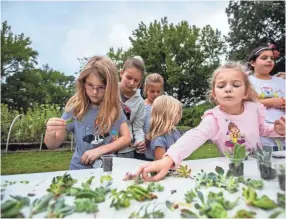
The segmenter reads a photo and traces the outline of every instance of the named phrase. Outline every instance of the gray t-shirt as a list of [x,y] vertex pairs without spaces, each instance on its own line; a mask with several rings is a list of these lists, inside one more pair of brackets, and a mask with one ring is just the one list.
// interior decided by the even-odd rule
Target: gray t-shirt
[[122,111],[119,117],[116,121],[112,126],[108,134],[104,136],[99,136],[96,128],[95,127],[95,120],[98,113],[98,107],[91,106],[87,112],[80,121],[75,118],[72,111],[68,112],[64,112],[61,118],[67,120],[73,118],[72,122],[67,125],[67,132],[73,132],[74,137],[76,145],[74,153],[71,160],[70,167],[71,170],[80,169],[85,169],[92,168],[94,164],[90,165],[85,165],[81,164],[80,160],[85,151],[93,149],[100,146],[108,144],[117,139],[119,136],[120,125],[124,122],[126,122],[126,118]]
[[171,134],[168,133],[164,135],[160,136],[157,137],[152,140],[150,146],[153,153],[153,158],[154,156],[154,152],[156,147],[161,147],[165,149],[167,151],[170,147],[172,145],[178,140],[181,136],[180,132],[176,129],[174,129],[171,133]]

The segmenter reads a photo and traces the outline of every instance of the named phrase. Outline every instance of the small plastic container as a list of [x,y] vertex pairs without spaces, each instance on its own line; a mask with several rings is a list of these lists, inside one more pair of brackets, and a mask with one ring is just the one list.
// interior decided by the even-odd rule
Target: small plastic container
[[276,178],[276,171],[271,161],[263,161],[257,160],[257,163],[261,178],[265,180],[271,180]]
[[279,184],[281,190],[285,191],[285,164],[275,164],[274,166],[276,170],[277,175]]
[[264,152],[267,152],[269,159],[270,162],[272,159],[273,146],[265,145],[263,145],[262,148]]
[[103,164],[103,171],[106,172],[112,172],[113,168],[113,157],[117,157],[116,156],[115,154],[105,154],[107,155],[102,155],[101,157]]
[[244,158],[242,159],[235,159],[231,158],[230,160],[229,167],[229,173],[227,174],[234,176],[243,176],[244,174],[244,162],[243,164]]

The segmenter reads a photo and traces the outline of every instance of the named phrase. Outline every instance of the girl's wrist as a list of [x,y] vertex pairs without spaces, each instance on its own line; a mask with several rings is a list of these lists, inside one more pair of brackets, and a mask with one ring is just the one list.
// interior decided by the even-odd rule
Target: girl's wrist
[[105,154],[106,154],[103,147],[98,147],[93,149],[91,149],[99,155],[99,157]]
[[171,169],[172,165],[173,167],[175,163],[174,162],[171,158],[172,157],[169,157],[168,155],[164,157],[165,160],[167,164]]

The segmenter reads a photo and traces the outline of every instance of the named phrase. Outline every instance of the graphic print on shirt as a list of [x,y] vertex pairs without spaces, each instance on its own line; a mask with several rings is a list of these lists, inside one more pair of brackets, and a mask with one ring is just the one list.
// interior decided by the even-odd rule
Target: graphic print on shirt
[[118,134],[116,130],[112,130],[111,132],[111,136],[112,142],[118,139],[118,137],[119,139]]
[[282,89],[275,89],[275,90],[271,87],[261,87],[261,93],[259,95],[259,99],[275,98],[279,97],[279,94],[277,93],[280,93],[280,95],[284,92],[280,90]]
[[227,135],[228,135],[230,140],[225,142],[225,146],[228,147],[234,147],[234,146],[236,143],[241,144],[245,143],[244,134],[240,132],[240,130],[235,123],[231,122],[229,122],[228,126],[228,130],[226,134]]
[[131,117],[131,111],[130,107],[126,105],[123,103],[121,103],[124,115],[125,115],[127,120],[129,121]]
[[93,128],[86,127],[86,134],[83,138],[83,142],[85,142],[89,144],[92,144],[94,149],[95,148],[98,147],[104,144],[104,139],[111,135],[109,133],[101,134],[98,133],[98,127],[96,126],[97,127]]

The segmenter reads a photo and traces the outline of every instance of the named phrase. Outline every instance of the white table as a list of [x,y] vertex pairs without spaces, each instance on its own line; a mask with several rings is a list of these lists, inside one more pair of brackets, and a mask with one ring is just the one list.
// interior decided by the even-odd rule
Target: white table
[[[29,174],[9,175],[1,177],[1,186],[7,181],[17,181],[17,183],[8,186],[4,192],[4,202],[10,195],[16,195],[27,196],[28,193],[32,193],[37,194],[33,197],[29,197],[31,201],[38,197],[47,194],[46,190],[51,183],[53,177],[62,175],[66,172],[70,173],[72,177],[79,180],[75,186],[79,186],[91,176],[95,176],[92,186],[97,187],[101,186],[99,180],[101,175],[106,175],[102,169],[89,169],[87,170],[63,171]],[[165,213],[165,217],[180,218],[180,211],[176,210],[172,212],[167,209],[165,205],[166,200],[173,202],[184,202],[184,194],[195,187],[195,181],[191,179],[178,178],[172,177],[168,177],[158,182],[165,187],[164,192],[156,192],[158,199],[153,200],[152,203],[160,203],[159,208]],[[139,160],[124,158],[114,158],[114,163],[112,175],[113,179],[113,183],[112,187],[119,190],[124,189],[133,182],[130,181],[121,181],[126,172],[136,172],[140,164],[147,162]],[[220,188],[213,187],[207,188],[203,187],[200,189],[206,196],[209,191],[219,192],[223,190],[225,199],[233,201],[238,197],[241,197],[236,207],[228,212],[228,217],[233,217],[236,211],[242,209],[255,210],[257,218],[267,218],[273,211],[268,212],[260,209],[247,206],[242,196],[242,190],[243,184],[240,184],[239,191],[230,195],[230,193]],[[137,211],[142,206],[150,202],[142,202],[132,201],[130,207],[125,209],[115,210],[115,208],[109,208],[111,200],[108,198],[105,202],[99,204],[99,211],[95,216],[102,218],[128,218],[132,211]],[[215,167],[220,165],[226,172],[229,161],[223,157],[218,158],[204,159],[197,160],[184,161],[183,165],[187,164],[192,170],[192,175],[196,175],[202,169],[206,172],[215,172]],[[264,181],[264,186],[263,190],[256,190],[259,198],[263,193],[276,202],[277,196],[277,192],[283,192],[279,189],[278,178],[268,181]],[[259,171],[256,162],[252,157],[244,163],[244,176],[248,178],[260,179]],[[74,213],[67,218],[93,218],[95,214],[84,214]],[[73,197],[66,197],[66,204],[73,205]],[[273,163],[284,163],[285,159],[273,159]],[[29,211],[28,206],[21,211],[27,216]],[[35,217],[45,217],[45,212],[34,216]],[[23,184],[19,181],[29,180],[29,184]],[[197,212],[193,205],[190,210]],[[177,190],[175,194],[171,194],[171,190]],[[284,218],[286,215],[280,215],[280,218]],[[183,209],[188,207],[179,207]]]

